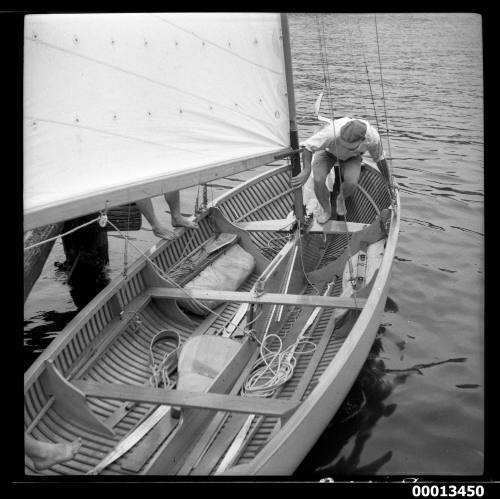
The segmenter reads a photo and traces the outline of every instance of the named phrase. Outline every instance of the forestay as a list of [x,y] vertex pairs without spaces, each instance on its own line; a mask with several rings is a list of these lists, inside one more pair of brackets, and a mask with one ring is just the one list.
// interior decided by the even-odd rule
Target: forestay
[[107,207],[183,188],[271,161],[277,153],[289,150],[289,118],[280,14],[249,14],[195,13],[156,14],[133,14],[31,15],[25,19],[24,116],[24,195],[25,229],[97,211]]

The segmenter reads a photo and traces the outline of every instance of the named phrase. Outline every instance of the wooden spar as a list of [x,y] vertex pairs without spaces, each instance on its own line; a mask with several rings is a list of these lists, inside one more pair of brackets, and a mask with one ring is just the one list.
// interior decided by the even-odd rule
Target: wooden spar
[[[298,133],[296,119],[295,97],[294,93],[292,61],[288,20],[286,13],[280,13],[282,29],[284,58],[288,100],[290,127],[290,144],[293,150],[297,150],[299,147]],[[303,202],[302,189],[299,188],[294,191],[294,209],[296,217],[300,222],[304,222]],[[292,175],[295,176],[299,174],[301,170],[300,159],[300,153],[291,154],[292,170]]]
[[226,291],[214,290],[207,290],[199,288],[191,288],[188,292],[180,288],[151,287],[144,292],[154,298],[159,299],[164,298],[187,299],[209,300],[221,302],[253,303],[260,304],[295,305],[307,307],[334,307],[352,309],[362,309],[366,301],[365,299],[342,298],[336,297],[329,297],[314,295],[307,295],[272,293],[263,293],[259,295],[251,292]]
[[[41,273],[47,259],[53,247],[55,240],[27,250],[24,253],[24,300],[25,302],[31,290]],[[35,229],[26,233],[24,239],[24,246],[28,247],[56,236],[61,233],[63,226],[62,222],[56,224],[52,224]]]
[[125,187],[116,188],[80,199],[73,199],[57,205],[50,205],[38,210],[28,210],[24,212],[24,228],[28,230],[45,225],[79,217],[86,214],[95,212],[96,209],[119,205],[125,202],[131,202],[164,194],[164,193],[182,189],[234,174],[273,162],[276,155],[291,151],[290,147],[278,149],[258,156],[252,156],[210,165],[176,174],[170,174],[164,177],[156,178],[146,182],[138,182]]

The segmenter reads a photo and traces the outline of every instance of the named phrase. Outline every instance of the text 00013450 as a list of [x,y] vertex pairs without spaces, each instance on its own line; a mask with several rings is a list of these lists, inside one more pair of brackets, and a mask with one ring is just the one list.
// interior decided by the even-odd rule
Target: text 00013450
[[482,497],[484,494],[484,487],[481,485],[457,485],[448,484],[444,485],[414,485],[412,488],[412,493],[414,497]]

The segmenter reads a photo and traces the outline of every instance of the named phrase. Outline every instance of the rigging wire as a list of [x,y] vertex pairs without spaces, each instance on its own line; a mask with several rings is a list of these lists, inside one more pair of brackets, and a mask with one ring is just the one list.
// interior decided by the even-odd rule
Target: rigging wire
[[361,53],[363,54],[363,59],[365,70],[367,76],[367,80],[370,92],[371,100],[373,108],[375,121],[377,126],[377,130],[380,130],[380,128],[377,111],[376,109],[375,100],[371,83],[371,80],[369,72],[365,53],[366,49],[362,32],[358,18],[357,23],[358,30],[360,34],[360,40],[362,47]]
[[[332,126],[334,138],[334,154],[336,160],[340,162],[337,151],[337,144],[335,124],[334,125],[335,116],[332,101],[332,86],[330,76],[328,53],[326,43],[326,36],[324,19],[316,15],[316,19],[318,28],[320,48],[321,48],[321,63],[323,71],[324,79],[328,97],[329,111],[332,122]],[[350,245],[349,231],[347,223],[347,212],[342,184],[342,177],[340,165],[338,170],[340,175],[339,182],[340,186],[338,196],[339,196],[345,212],[344,218],[345,228],[347,239],[348,265],[349,269],[350,279],[352,282],[354,279],[354,271],[352,263],[352,253]],[[356,289],[353,296],[356,301]]]
[[[377,17],[374,13],[376,35],[377,47],[379,65],[382,96],[385,118],[386,130],[388,146],[388,150],[391,166],[392,169],[392,156],[390,142],[390,138],[388,118],[386,105],[386,101],[384,89],[384,81],[383,77],[381,57],[379,41],[378,28]],[[393,182],[392,177],[389,173],[388,179],[391,190],[393,187]],[[391,194],[391,200],[393,197],[392,192]]]

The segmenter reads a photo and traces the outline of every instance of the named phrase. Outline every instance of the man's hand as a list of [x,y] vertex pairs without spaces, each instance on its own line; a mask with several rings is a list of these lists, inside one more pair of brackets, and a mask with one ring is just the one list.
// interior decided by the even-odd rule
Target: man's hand
[[302,161],[303,167],[301,173],[292,178],[291,182],[294,189],[302,187],[308,179],[311,172],[311,168],[312,152],[306,149],[302,150]]
[[291,182],[294,189],[297,188],[302,187],[308,179],[309,175],[307,171],[302,171],[300,174],[292,178]]

